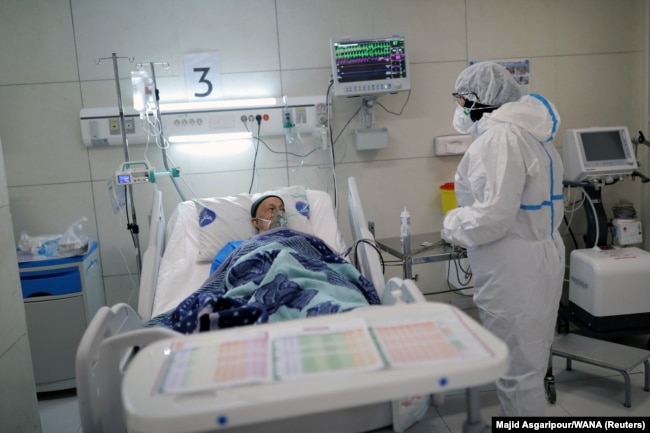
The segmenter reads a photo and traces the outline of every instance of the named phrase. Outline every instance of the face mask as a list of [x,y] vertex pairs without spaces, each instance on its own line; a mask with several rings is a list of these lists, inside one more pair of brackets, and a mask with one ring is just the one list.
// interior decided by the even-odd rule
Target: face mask
[[453,126],[458,132],[462,134],[466,134],[471,133],[474,128],[475,130],[475,123],[470,117],[468,112],[466,113],[465,109],[457,104],[454,114],[453,119]]
[[256,218],[261,221],[267,222],[268,225],[267,230],[279,227],[287,227],[287,220],[285,216],[283,211],[274,210],[272,214],[272,218],[270,220],[266,219]]

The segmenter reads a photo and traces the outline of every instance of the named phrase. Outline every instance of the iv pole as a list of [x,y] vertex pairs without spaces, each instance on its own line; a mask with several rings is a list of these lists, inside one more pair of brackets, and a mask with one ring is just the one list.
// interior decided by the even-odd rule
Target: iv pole
[[[151,70],[151,77],[155,88],[156,108],[156,118],[160,120],[158,125],[160,138],[164,136],[163,124],[161,120],[161,114],[159,106],[159,94],[156,80],[155,69],[155,64],[162,65],[164,69],[169,67],[169,63],[165,62],[149,62],[149,66]],[[163,163],[166,171],[171,171],[170,167],[169,167],[167,154],[165,146],[159,146],[161,147]],[[179,195],[182,201],[187,201],[185,195],[173,176],[171,180]],[[144,67],[144,63],[140,63],[135,66],[139,68]]]
[[[135,203],[133,199],[133,191],[132,184],[125,186],[128,190],[126,202],[131,204],[132,222],[127,224],[127,228],[131,233],[133,240],[136,253],[136,259],[138,276],[141,274],[141,257],[139,237],[139,228],[137,222]],[[119,76],[116,53],[112,53],[112,58],[115,80],[119,113],[120,126],[124,152],[125,162],[130,162],[128,145],[128,141],[126,136],[125,123],[121,91],[119,81]],[[100,64],[102,60],[110,58],[101,58],[95,63]],[[121,57],[133,62],[134,58]]]

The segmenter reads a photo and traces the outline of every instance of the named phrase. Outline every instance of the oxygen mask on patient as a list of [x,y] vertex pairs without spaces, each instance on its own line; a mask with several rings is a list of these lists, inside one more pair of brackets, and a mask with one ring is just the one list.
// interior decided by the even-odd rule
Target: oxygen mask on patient
[[268,226],[267,230],[279,227],[287,227],[287,220],[284,214],[284,210],[273,209],[271,219],[258,218],[258,220],[268,222]]

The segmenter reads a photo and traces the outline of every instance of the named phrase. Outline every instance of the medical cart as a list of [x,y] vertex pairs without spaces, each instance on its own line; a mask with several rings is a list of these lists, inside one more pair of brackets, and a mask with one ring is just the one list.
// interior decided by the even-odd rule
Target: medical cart
[[88,324],[96,312],[105,302],[102,274],[97,243],[93,241],[85,254],[73,257],[45,259],[18,263],[24,301],[28,333],[37,392],[43,392],[75,388],[75,358],[77,347]]
[[403,271],[403,277],[413,279],[413,265],[453,260],[458,257],[458,251],[451,245],[445,242],[441,242],[440,233],[436,232],[435,233],[415,234],[409,236],[410,240],[407,244],[409,250],[405,251],[400,237],[393,237],[380,239],[376,239],[377,244],[380,249],[388,253],[402,261]]

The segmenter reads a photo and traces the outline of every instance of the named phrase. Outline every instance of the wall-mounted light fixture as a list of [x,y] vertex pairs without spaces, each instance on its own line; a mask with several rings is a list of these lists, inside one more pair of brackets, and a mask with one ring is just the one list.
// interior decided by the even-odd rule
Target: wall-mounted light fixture
[[255,99],[227,100],[184,102],[163,103],[159,104],[159,108],[162,113],[178,112],[219,110],[220,111],[230,109],[241,108],[270,107],[278,105],[278,99],[274,98],[259,98]]
[[231,133],[225,133],[203,134],[169,136],[168,139],[169,143],[187,143],[208,142],[225,141],[243,139],[252,138],[252,132],[235,132]]

